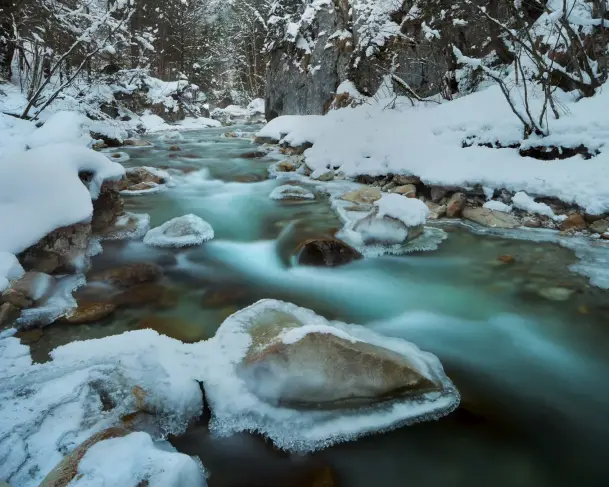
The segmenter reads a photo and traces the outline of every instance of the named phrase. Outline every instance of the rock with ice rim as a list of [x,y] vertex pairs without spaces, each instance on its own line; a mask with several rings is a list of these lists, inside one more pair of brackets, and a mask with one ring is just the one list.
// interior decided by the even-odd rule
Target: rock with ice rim
[[301,186],[291,185],[284,185],[276,187],[270,194],[269,198],[276,200],[311,200],[315,199],[314,194],[309,191]]
[[227,435],[246,430],[255,431],[267,436],[280,448],[293,451],[311,451],[364,435],[391,429],[399,426],[442,416],[453,410],[459,404],[459,395],[436,357],[403,340],[383,337],[366,328],[329,321],[309,310],[276,300],[263,300],[229,317],[208,344],[215,371],[209,370],[203,384],[213,412],[211,427],[216,434]]
[[144,238],[144,243],[153,246],[167,248],[176,248],[200,245],[204,242],[214,238],[214,231],[210,224],[201,218],[192,214],[188,214],[171,220],[158,227],[152,229],[148,231]]
[[406,197],[399,194],[383,194],[381,198],[374,203],[375,208],[369,215],[354,224],[353,230],[361,235],[363,243],[367,245],[374,244],[392,245],[405,243],[419,237],[423,232],[423,226],[430,213],[429,208],[420,200]]

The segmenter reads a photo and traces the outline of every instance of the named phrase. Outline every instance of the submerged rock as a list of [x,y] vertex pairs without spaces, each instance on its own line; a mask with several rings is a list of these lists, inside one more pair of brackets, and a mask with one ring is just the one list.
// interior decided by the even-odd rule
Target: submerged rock
[[95,302],[91,303],[85,303],[81,304],[74,310],[64,317],[66,321],[72,324],[82,324],[93,323],[104,319],[113,314],[116,309],[116,305],[108,302]]
[[150,305],[160,309],[166,309],[176,307],[179,301],[179,295],[171,289],[165,286],[152,282],[136,285],[117,295],[112,298],[112,302],[117,306],[126,307],[138,307]]
[[154,330],[160,334],[176,339],[184,343],[193,343],[210,338],[209,334],[202,325],[184,320],[177,317],[165,316],[146,316],[139,321],[139,329],[150,329]]
[[340,240],[331,238],[320,238],[318,239],[311,239],[304,242],[300,245],[297,254],[297,261],[299,265],[314,266],[323,266],[334,267],[346,264],[363,258],[360,252]]
[[126,146],[141,147],[146,147],[154,145],[149,141],[140,139],[126,139],[124,142],[125,147]]
[[106,270],[99,272],[92,273],[87,279],[91,282],[98,282],[103,281],[119,288],[129,288],[138,284],[155,281],[161,277],[163,272],[161,267],[155,264],[149,263],[136,263]]
[[296,451],[309,451],[367,434],[430,418],[437,418],[453,410],[459,402],[459,396],[436,357],[403,340],[383,337],[366,328],[326,320],[313,312],[288,303],[272,300],[263,300],[229,317],[209,343],[210,350],[222,350],[214,356],[216,366],[223,372],[205,382],[206,393],[214,413],[210,426],[213,431],[225,435],[246,430],[259,432],[268,437],[280,448]]
[[210,224],[198,216],[191,214],[172,219],[160,226],[152,229],[147,232],[144,238],[144,243],[153,246],[167,248],[179,248],[199,245],[214,238],[214,231]]
[[514,216],[510,214],[492,210],[483,207],[473,208],[467,207],[463,209],[462,216],[466,219],[485,226],[495,228],[515,228],[520,226],[520,221]]

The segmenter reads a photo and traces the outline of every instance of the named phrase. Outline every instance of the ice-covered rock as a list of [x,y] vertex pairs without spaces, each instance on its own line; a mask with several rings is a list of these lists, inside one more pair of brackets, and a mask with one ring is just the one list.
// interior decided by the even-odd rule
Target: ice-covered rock
[[158,227],[152,229],[148,231],[144,238],[144,243],[152,246],[170,248],[175,248],[200,245],[204,242],[214,238],[214,231],[210,224],[201,218],[192,214],[188,214],[171,220]]
[[371,213],[353,225],[353,230],[361,235],[363,243],[367,245],[373,244],[392,245],[404,243],[412,240],[423,234],[423,226],[430,213],[429,208],[420,200],[406,197],[399,194],[383,194],[381,198],[374,203],[375,207]]
[[294,185],[283,185],[277,187],[270,193],[269,198],[276,200],[311,200],[315,199],[315,195],[311,192],[304,188],[300,186]]
[[229,317],[208,344],[214,369],[207,369],[204,385],[213,413],[210,428],[219,435],[228,435],[245,430],[256,431],[271,438],[278,447],[294,451],[310,451],[365,435],[428,419],[437,418],[453,410],[459,402],[459,395],[436,357],[403,340],[383,337],[366,328],[329,321],[309,310],[276,300],[263,300]]
[[23,268],[17,259],[12,253],[0,251],[0,292],[2,292],[9,286],[10,282],[23,276],[24,272]]
[[132,432],[119,428],[111,428],[94,435],[74,450],[45,478],[40,487],[89,487],[93,485],[100,485],[128,487],[140,487],[144,485],[151,487],[206,487],[205,474],[200,461],[176,451],[168,442],[160,441],[155,442],[146,432]]
[[[171,433],[178,434],[184,431],[189,421],[199,416],[202,410],[202,398],[200,388],[194,375],[196,368],[192,364],[201,360],[194,347],[157,334],[151,330],[141,330],[97,340],[73,343],[57,348],[51,352],[51,361],[41,364],[32,363],[28,348],[8,333],[0,334],[0,479],[6,479],[13,485],[23,487],[37,487],[48,473],[61,462],[64,456],[93,435],[109,427],[122,423],[121,417],[144,411],[161,435]],[[111,468],[103,470],[109,475],[116,474],[133,460],[143,460],[136,448],[123,451],[120,460],[110,452],[113,448],[108,448],[103,455],[114,459]],[[138,443],[143,453],[152,454],[149,440]],[[106,479],[104,485],[132,485]]]

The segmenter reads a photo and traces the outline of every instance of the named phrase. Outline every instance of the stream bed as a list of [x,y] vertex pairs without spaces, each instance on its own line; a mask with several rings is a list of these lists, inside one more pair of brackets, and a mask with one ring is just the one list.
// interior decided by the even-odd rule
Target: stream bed
[[[247,159],[239,156],[258,148],[247,138],[223,137],[226,128],[182,133],[179,141],[163,135],[149,137],[153,147],[120,149],[131,155],[126,167],[147,166],[175,170],[173,186],[159,193],[125,198],[126,211],[149,214],[153,228],[174,217],[192,213],[211,223],[216,239],[194,249],[171,250],[148,247],[140,241],[106,241],[103,253],[93,259],[94,271],[135,262],[155,262],[164,268],[163,286],[169,296],[162,307],[157,303],[120,311],[105,321],[91,325],[53,324],[32,348],[33,357],[41,362],[53,348],[72,341],[103,337],[139,328],[146,319],[161,317],[188,337],[209,338],[228,315],[263,298],[282,299],[313,310],[327,318],[368,326],[383,334],[404,338],[437,355],[462,395],[462,406],[448,417],[343,444],[306,456],[284,454],[257,436],[245,435],[221,439],[211,438],[203,422],[172,442],[181,451],[200,457],[209,473],[209,487],[317,487],[488,486],[607,486],[609,467],[605,459],[609,433],[609,292],[590,285],[586,278],[568,269],[578,261],[573,251],[555,244],[479,235],[460,225],[441,225],[448,237],[436,251],[365,259],[339,268],[300,267],[289,265],[295,243],[317,235],[332,235],[342,226],[325,195],[318,192],[315,202],[285,202],[269,199],[269,192],[286,181],[267,180],[267,169],[273,158]],[[252,134],[258,127],[239,127]]]

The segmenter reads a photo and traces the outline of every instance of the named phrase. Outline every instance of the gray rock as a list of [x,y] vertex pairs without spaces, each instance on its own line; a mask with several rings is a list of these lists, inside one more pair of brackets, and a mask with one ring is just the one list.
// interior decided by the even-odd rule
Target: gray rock
[[437,203],[441,201],[446,195],[447,191],[444,187],[440,186],[432,186],[431,189],[431,198],[432,202]]
[[597,220],[595,221],[589,226],[589,230],[595,233],[601,234],[606,233],[609,229],[609,220],[605,219],[600,219],[602,220]]

